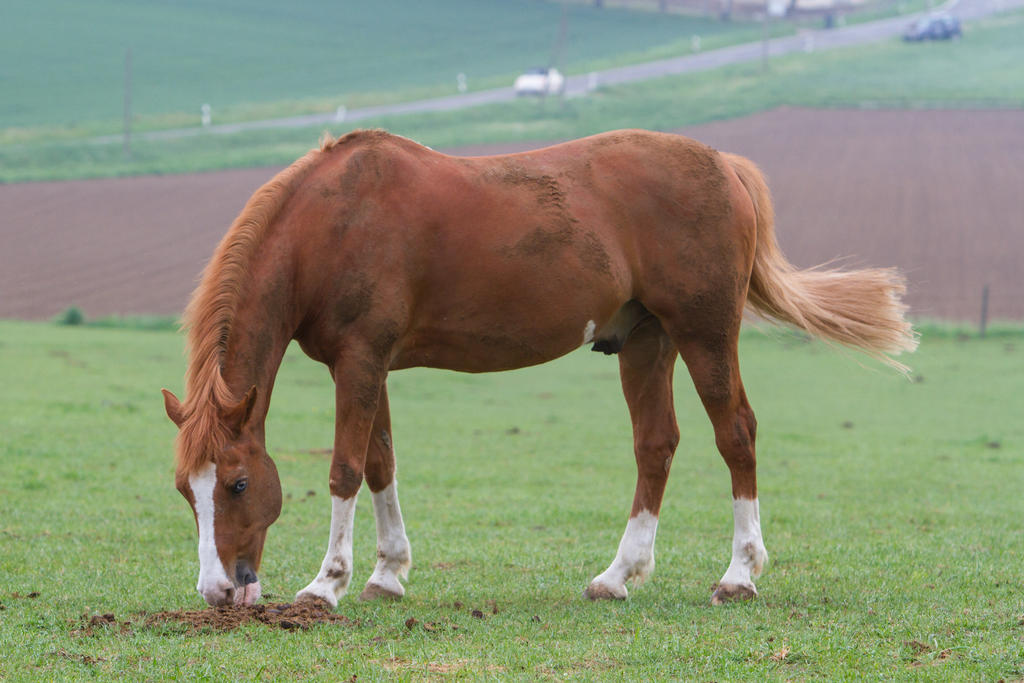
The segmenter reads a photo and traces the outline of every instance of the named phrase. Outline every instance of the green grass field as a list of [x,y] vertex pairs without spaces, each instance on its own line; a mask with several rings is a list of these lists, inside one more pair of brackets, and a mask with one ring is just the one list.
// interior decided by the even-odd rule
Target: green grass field
[[[100,0],[8,0],[0,27],[0,59],[4,65],[2,87],[14,96],[0,98],[0,128],[25,127],[48,131],[69,127],[89,133],[121,131],[125,52],[131,47],[133,64],[133,108],[139,128],[199,124],[200,105],[210,103],[217,121],[278,116],[307,111],[332,111],[340,104],[354,106],[456,92],[456,75],[462,71],[473,89],[509,84],[523,68],[550,63],[559,28],[561,5],[539,0],[434,0],[429,3],[405,1],[280,3],[272,0],[190,0],[179,2]],[[567,37],[560,62],[569,72],[690,51],[690,36],[698,33],[708,47],[757,38],[760,29],[747,23],[572,5],[568,7]]]
[[[957,107],[1024,106],[1024,13],[1016,12],[969,25],[961,42],[907,45],[897,40],[816,54],[801,54],[775,59],[766,73],[759,64],[738,65],[706,72],[604,89],[585,98],[559,102],[522,101],[455,112],[384,118],[360,122],[359,127],[383,127],[437,148],[499,141],[564,139],[625,127],[666,130],[722,118],[735,117],[780,106],[835,107]],[[101,145],[35,133],[9,132],[0,135],[0,182],[176,172],[289,163],[315,145],[322,128],[263,131],[234,135],[207,135],[171,141],[135,141],[131,160],[124,157],[120,143]],[[334,126],[330,132],[340,135],[348,128]]]
[[[711,608],[709,590],[728,564],[732,527],[728,472],[714,448],[711,430],[681,365],[677,374],[677,408],[682,436],[661,517],[655,574],[624,603],[590,604],[580,590],[612,560],[630,506],[634,479],[629,426],[613,359],[581,350],[551,365],[510,373],[476,376],[420,370],[394,373],[390,385],[402,504],[415,557],[405,601],[367,605],[354,601],[375,560],[370,496],[361,497],[356,524],[354,591],[337,608],[357,623],[294,632],[249,626],[227,633],[187,633],[173,626],[144,628],[142,612],[203,606],[194,589],[197,567],[194,523],[187,504],[173,488],[172,425],[163,414],[159,387],[181,390],[182,338],[167,332],[56,326],[0,321],[0,501],[0,679],[213,679],[420,680],[448,673],[464,679],[693,680],[1017,680],[1024,677],[1024,598],[1020,575],[1024,431],[1020,385],[1024,332],[975,337],[925,333],[910,382],[863,359],[793,337],[745,333],[741,346],[745,381],[759,420],[760,492],[765,538],[771,558],[756,602]],[[288,600],[318,569],[329,526],[326,447],[332,442],[332,391],[326,371],[297,352],[283,363],[268,424],[268,447],[280,470],[286,498],[283,514],[269,534],[260,578],[270,600]],[[104,612],[133,625],[81,631],[84,617]],[[404,626],[408,618],[440,624],[436,631]]]

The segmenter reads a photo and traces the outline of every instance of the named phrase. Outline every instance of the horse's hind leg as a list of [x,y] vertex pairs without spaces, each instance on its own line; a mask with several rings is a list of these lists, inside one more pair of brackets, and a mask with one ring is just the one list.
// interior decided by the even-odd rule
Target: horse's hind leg
[[627,595],[626,582],[631,579],[639,585],[655,567],[653,550],[660,506],[673,455],[679,439],[672,399],[672,377],[677,351],[657,320],[651,317],[634,331],[619,354],[621,382],[632,420],[638,476],[631,514],[614,560],[607,570],[592,580],[583,595],[591,599],[625,599]]
[[767,557],[761,534],[757,493],[755,447],[756,421],[744,391],[739,370],[737,344],[739,317],[738,312],[735,324],[716,335],[713,323],[700,331],[675,340],[714,428],[717,446],[731,473],[733,498],[734,532],[731,563],[712,595],[711,602],[716,605],[730,600],[754,598],[757,592],[752,580],[760,574]]
[[367,451],[365,471],[365,480],[371,492],[377,532],[377,561],[375,569],[360,596],[360,600],[369,600],[377,598],[401,598],[405,591],[398,577],[406,578],[411,564],[411,549],[406,535],[397,493],[395,474],[396,466],[392,440],[386,384],[382,389]]

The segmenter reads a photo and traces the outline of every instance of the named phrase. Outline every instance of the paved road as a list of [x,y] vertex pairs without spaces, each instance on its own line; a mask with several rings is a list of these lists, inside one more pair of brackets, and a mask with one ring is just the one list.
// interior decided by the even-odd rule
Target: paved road
[[[571,97],[583,96],[598,86],[614,85],[712,69],[727,65],[758,60],[763,57],[763,44],[759,41],[694,54],[594,72],[590,74],[572,76],[567,79],[566,94]],[[925,12],[827,30],[803,31],[796,35],[774,39],[769,42],[769,56],[773,57],[808,50],[820,51],[884,40],[900,35],[906,26]],[[384,116],[430,112],[449,111],[514,100],[516,96],[512,86],[403,103],[367,107],[348,110],[343,119],[347,123]],[[133,135],[134,139],[151,140],[175,139],[203,134],[226,134],[269,129],[309,127],[340,122],[336,114],[314,114],[276,119],[139,133]],[[1024,6],[1024,0],[951,0],[943,6],[965,21]],[[121,134],[94,138],[94,142],[104,144],[122,142]]]
[[[697,54],[606,70],[598,73],[598,82],[603,86],[651,79],[669,75],[697,72],[743,62],[755,61],[762,58],[764,47],[761,41],[737,45]],[[802,31],[796,35],[773,39],[768,44],[769,57],[774,57],[801,51],[820,51],[884,40],[901,35],[904,29],[916,19],[927,14],[926,12],[902,16],[827,30]],[[942,7],[954,13],[963,20],[971,20],[1024,5],[1024,0],[952,0]],[[589,76],[575,76],[568,79],[567,92],[571,94],[583,94],[587,88]]]

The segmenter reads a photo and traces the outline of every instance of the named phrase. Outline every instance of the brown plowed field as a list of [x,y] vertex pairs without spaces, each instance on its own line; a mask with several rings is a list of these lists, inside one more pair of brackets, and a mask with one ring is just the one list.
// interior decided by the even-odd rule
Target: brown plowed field
[[[910,280],[908,299],[914,315],[976,321],[984,284],[991,286],[990,316],[1024,320],[1024,111],[824,111],[783,109],[679,131],[716,147],[753,158],[767,173],[777,203],[779,242],[794,264],[809,266],[843,256],[849,265],[899,266]],[[249,195],[278,169],[264,168],[186,175],[0,186],[0,318],[46,319],[75,303],[90,317],[109,314],[180,313],[207,257]],[[525,149],[531,144],[455,150],[458,154],[483,154]]]

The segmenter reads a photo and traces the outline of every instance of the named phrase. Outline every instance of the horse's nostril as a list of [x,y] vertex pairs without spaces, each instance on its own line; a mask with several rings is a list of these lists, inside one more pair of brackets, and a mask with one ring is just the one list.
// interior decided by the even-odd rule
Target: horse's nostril
[[247,561],[241,560],[236,564],[236,576],[237,584],[243,587],[250,584],[258,582],[258,578],[255,571],[250,566]]

